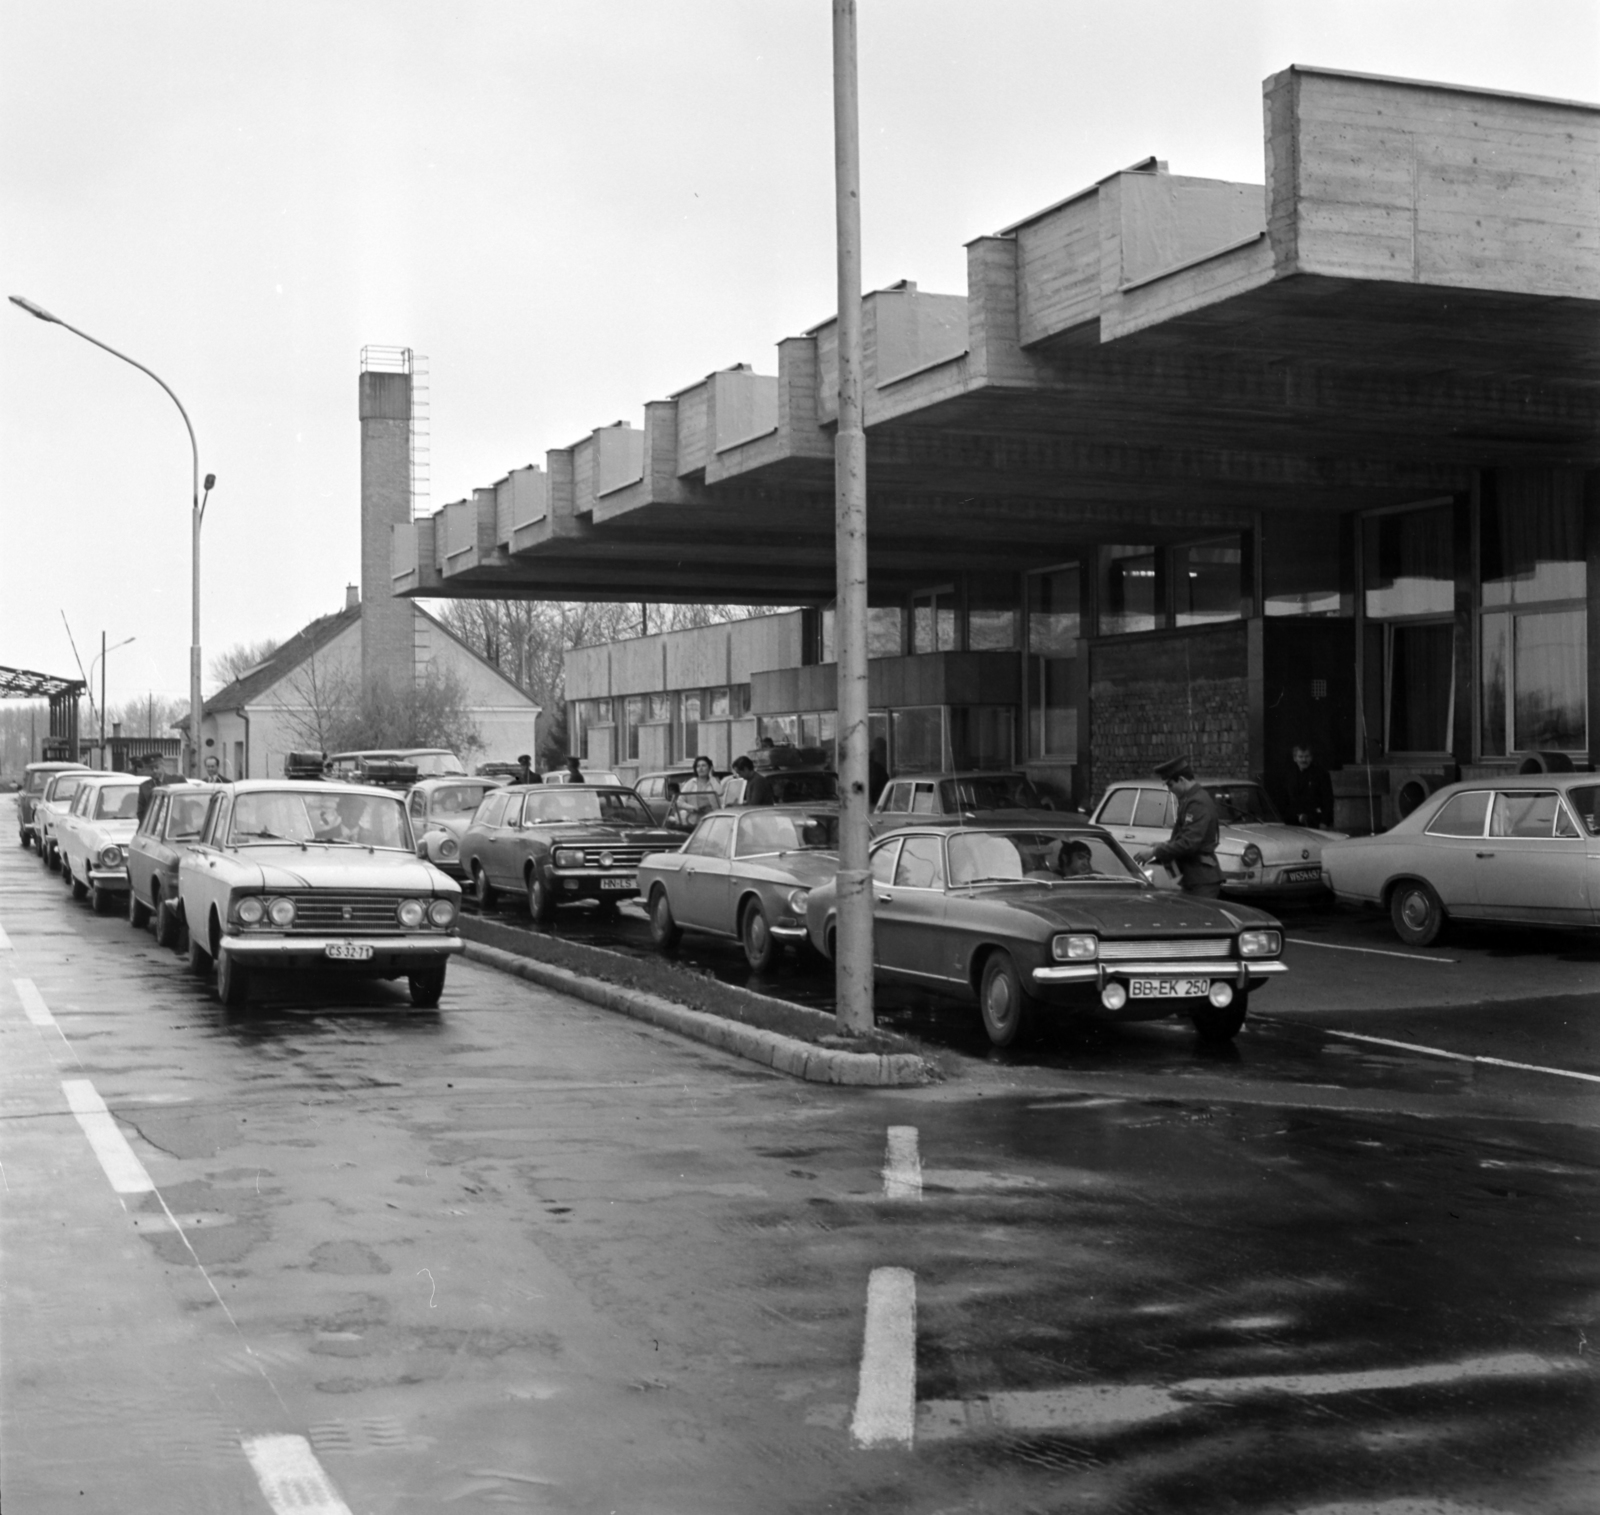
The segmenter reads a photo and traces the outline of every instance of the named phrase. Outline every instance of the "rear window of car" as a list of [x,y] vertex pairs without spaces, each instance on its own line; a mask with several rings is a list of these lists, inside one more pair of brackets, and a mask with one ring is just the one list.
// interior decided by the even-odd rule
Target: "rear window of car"
[[1445,836],[1478,837],[1483,835],[1490,797],[1490,791],[1469,791],[1454,796],[1444,804],[1427,828],[1427,834]]
[[1104,801],[1098,817],[1098,823],[1104,825],[1131,825],[1136,791],[1131,789],[1123,788],[1111,791]]
[[1567,790],[1567,798],[1585,831],[1591,836],[1600,835],[1600,786],[1586,785]]

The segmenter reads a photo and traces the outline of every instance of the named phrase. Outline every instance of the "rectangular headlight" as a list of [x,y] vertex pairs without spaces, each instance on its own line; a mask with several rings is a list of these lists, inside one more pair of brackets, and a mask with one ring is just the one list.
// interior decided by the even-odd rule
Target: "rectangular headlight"
[[582,849],[564,848],[555,848],[553,855],[553,864],[558,867],[582,867],[584,860],[584,855]]
[[1095,959],[1098,955],[1098,938],[1092,934],[1057,934],[1052,941],[1052,957],[1058,961],[1082,961]]
[[1275,930],[1250,930],[1241,932],[1238,940],[1240,956],[1248,958],[1273,957],[1280,955],[1282,950],[1282,934]]

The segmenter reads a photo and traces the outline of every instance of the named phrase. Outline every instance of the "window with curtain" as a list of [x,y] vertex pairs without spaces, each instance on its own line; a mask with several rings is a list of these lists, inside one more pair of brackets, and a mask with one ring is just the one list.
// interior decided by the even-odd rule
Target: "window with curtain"
[[911,652],[915,654],[957,650],[957,610],[954,586],[947,585],[913,595],[911,602]]
[[1398,624],[1385,629],[1385,682],[1387,694],[1386,749],[1392,752],[1424,753],[1450,750],[1454,707],[1454,627],[1447,623]]
[[944,708],[940,706],[901,708],[891,712],[892,771],[897,774],[938,772],[944,768]]
[[1098,634],[1104,636],[1149,631],[1158,627],[1161,610],[1161,599],[1158,572],[1159,552],[1150,545],[1108,545],[1100,548],[1098,581],[1100,594],[1098,622]]
[[1446,504],[1367,517],[1363,523],[1363,582],[1366,616],[1376,619],[1390,619],[1415,615],[1448,615],[1454,612],[1454,587],[1453,506]]
[[1243,539],[1237,534],[1176,547],[1172,550],[1171,573],[1172,624],[1179,627],[1242,619],[1248,607],[1248,588],[1244,581]]
[[1054,756],[1076,758],[1078,742],[1076,705],[1074,698],[1074,673],[1082,629],[1080,565],[1071,563],[1026,576],[1026,619],[1030,757],[1040,758]]

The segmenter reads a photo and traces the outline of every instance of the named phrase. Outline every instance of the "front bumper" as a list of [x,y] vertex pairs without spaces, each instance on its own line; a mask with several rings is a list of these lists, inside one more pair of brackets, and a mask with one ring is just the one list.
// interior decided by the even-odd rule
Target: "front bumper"
[[124,892],[130,887],[126,867],[115,869],[93,868],[88,869],[88,881],[90,885],[107,892]]
[[1253,980],[1288,972],[1288,965],[1277,959],[1242,960],[1238,959],[1208,959],[1181,961],[1167,959],[1148,962],[1117,960],[1113,965],[1101,961],[1043,966],[1033,970],[1031,976],[1035,984],[1045,987],[1060,985],[1092,985],[1097,991],[1109,982],[1137,977],[1202,978],[1225,981],[1242,990]]
[[[441,962],[465,949],[461,936],[423,933],[374,937],[315,934],[303,935],[249,934],[241,933],[225,935],[220,947],[238,961],[261,967],[319,967],[349,969],[373,974],[400,973]],[[328,947],[371,946],[372,957],[356,961],[328,956]]]

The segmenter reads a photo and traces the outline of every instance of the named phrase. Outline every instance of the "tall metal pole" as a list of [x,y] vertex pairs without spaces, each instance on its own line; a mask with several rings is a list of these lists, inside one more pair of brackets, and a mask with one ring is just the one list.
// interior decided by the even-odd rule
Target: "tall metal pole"
[[192,462],[191,514],[192,518],[192,631],[190,655],[190,776],[198,776],[199,770],[201,689],[200,612],[200,533],[203,508],[201,499],[197,441],[186,411],[171,387],[152,370],[106,343],[73,326],[24,297],[12,295],[10,301],[42,321],[59,325],[134,367],[154,380],[176,405],[183,420],[191,446]]
[[861,254],[856,22],[856,0],[832,0],[838,300],[838,415],[835,449],[837,597],[836,614],[838,716],[841,761],[840,868],[837,877],[836,1012],[841,1034],[861,1036],[873,1028],[873,926],[868,857],[869,755],[867,633],[866,445],[862,407]]
[[101,667],[101,692],[99,730],[100,764],[102,768],[107,768],[105,747],[106,677],[106,632],[102,630],[102,646],[100,659]]

